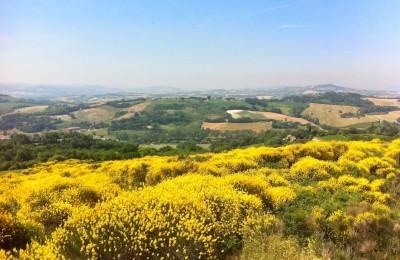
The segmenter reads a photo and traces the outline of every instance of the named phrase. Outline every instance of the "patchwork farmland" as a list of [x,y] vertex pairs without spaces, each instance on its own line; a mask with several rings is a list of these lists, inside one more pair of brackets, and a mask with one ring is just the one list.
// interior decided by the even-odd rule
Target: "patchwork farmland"
[[266,131],[272,128],[272,124],[269,122],[261,122],[243,123],[239,123],[221,122],[215,123],[205,122],[201,125],[203,129],[207,129],[219,131],[233,131],[248,130],[259,133],[260,132]]
[[347,127],[362,124],[382,121],[395,122],[400,118],[400,111],[392,111],[385,114],[374,114],[362,116],[348,117],[342,117],[343,114],[348,113],[357,114],[360,108],[353,106],[322,104],[311,103],[308,108],[303,111],[301,115],[318,119],[320,125],[326,125],[336,127]]

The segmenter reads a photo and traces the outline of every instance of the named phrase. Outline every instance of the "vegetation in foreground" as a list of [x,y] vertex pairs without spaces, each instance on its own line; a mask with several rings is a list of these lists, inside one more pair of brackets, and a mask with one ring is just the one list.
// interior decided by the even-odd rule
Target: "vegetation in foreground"
[[[273,127],[281,129],[271,129],[265,132],[255,133],[251,131],[228,131],[224,132],[208,130],[205,132],[210,136],[205,144],[198,144],[195,140],[182,142],[175,144],[147,145],[138,145],[129,141],[101,140],[89,134],[75,133],[51,132],[31,136],[19,134],[12,134],[10,140],[0,142],[0,171],[21,169],[32,167],[36,164],[48,161],[62,161],[70,159],[89,160],[95,162],[136,158],[151,155],[185,155],[198,153],[227,151],[235,148],[264,145],[273,146],[279,146],[292,143],[303,143],[315,139],[328,141],[337,140],[343,141],[358,140],[370,140],[378,138],[388,141],[400,137],[400,125],[396,123],[376,123],[365,129],[338,129],[322,130],[314,127],[293,125],[289,123],[282,123],[272,122]],[[257,122],[261,123],[268,124],[268,122]],[[298,127],[293,129],[290,127]]]
[[75,160],[66,161],[61,163],[49,162],[18,172],[3,173],[0,177],[0,238],[1,256],[6,258],[35,259],[257,259],[310,259],[317,258],[352,259],[396,259],[400,254],[399,186],[400,182],[400,140],[389,142],[374,140],[369,142],[322,142],[318,141],[275,148],[263,147],[234,150],[217,154],[209,153],[185,156],[154,156],[128,160],[93,163]]

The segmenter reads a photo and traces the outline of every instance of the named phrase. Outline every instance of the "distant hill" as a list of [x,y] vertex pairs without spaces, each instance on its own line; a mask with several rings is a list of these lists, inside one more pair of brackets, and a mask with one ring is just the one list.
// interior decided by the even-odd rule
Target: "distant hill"
[[305,87],[307,90],[305,91],[314,91],[320,93],[332,92],[347,93],[357,93],[363,95],[380,96],[391,97],[400,96],[400,91],[399,93],[400,87],[397,91],[396,88],[390,89],[371,90],[369,89],[357,89],[339,86],[332,84],[323,84],[319,85],[309,86]]
[[345,87],[332,84],[317,84],[319,85],[299,86],[290,86],[274,87],[270,88],[266,87],[264,88],[261,87],[256,89],[250,90],[242,90],[228,91],[228,93],[235,94],[241,93],[242,95],[245,94],[264,95],[271,96],[279,98],[287,96],[298,95],[307,95],[314,94],[331,92],[344,93],[355,93],[368,96],[391,97],[400,97],[400,92],[394,88],[394,90],[388,89],[373,90],[365,89],[358,89]]
[[51,98],[65,96],[90,96],[115,92],[115,88],[109,88],[101,86],[76,86],[54,85],[40,85],[18,84],[0,84],[0,93],[16,97],[27,98]]
[[41,98],[50,98],[72,96],[83,96],[90,97],[106,95],[128,96],[133,95],[158,96],[194,96],[199,95],[206,96],[225,96],[240,97],[269,96],[277,98],[294,95],[306,95],[330,92],[351,93],[357,93],[362,95],[384,97],[400,97],[400,88],[384,89],[377,90],[359,89],[345,87],[332,84],[323,84],[303,86],[287,86],[265,87],[252,88],[232,89],[221,89],[191,90],[179,88],[171,86],[155,86],[135,88],[122,88],[99,86],[73,86],[51,85],[37,85],[15,84],[0,84],[0,93],[16,97],[40,99]]
[[8,95],[2,94],[0,94],[0,102],[2,103],[15,101],[17,99]]

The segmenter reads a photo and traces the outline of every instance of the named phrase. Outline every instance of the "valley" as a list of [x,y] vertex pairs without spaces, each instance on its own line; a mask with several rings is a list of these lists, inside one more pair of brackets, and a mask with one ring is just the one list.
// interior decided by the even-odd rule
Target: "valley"
[[229,131],[252,131],[259,134],[271,131],[282,131],[300,129],[307,127],[311,127],[322,133],[328,131],[332,128],[343,129],[353,128],[361,131],[374,124],[385,123],[397,124],[400,117],[399,99],[389,99],[363,96],[359,94],[327,92],[322,92],[317,95],[299,95],[277,98],[269,96],[268,98],[248,97],[202,96],[177,97],[171,96],[157,97],[151,96],[134,98],[125,96],[115,96],[108,98],[99,97],[64,101],[59,98],[52,100],[36,100],[9,98],[0,103],[0,130],[10,134],[14,132],[23,133],[28,135],[44,133],[50,131],[70,131],[74,129],[92,134],[98,138],[123,141],[128,141],[140,144],[175,143],[191,141],[199,144],[204,143],[209,143],[214,131],[222,132]]

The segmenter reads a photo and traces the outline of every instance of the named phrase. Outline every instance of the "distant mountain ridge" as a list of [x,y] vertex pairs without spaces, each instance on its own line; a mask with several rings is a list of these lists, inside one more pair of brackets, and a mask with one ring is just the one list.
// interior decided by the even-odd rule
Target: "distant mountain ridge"
[[13,97],[8,95],[2,94],[0,92],[0,102],[11,102],[15,100],[17,99]]
[[223,89],[189,90],[171,86],[155,86],[136,88],[119,88],[89,85],[85,86],[40,85],[15,84],[0,84],[0,94],[3,94],[15,97],[40,99],[52,98],[66,96],[82,96],[117,95],[136,95],[138,94],[152,96],[182,96],[199,95],[222,96],[269,96],[279,98],[292,95],[302,95],[324,93],[329,92],[356,93],[368,96],[391,97],[400,97],[400,88],[378,90],[358,89],[345,87],[332,84],[322,84],[303,86],[286,86],[266,87],[231,89]]
[[392,90],[389,89],[385,90],[378,90],[361,89],[357,89],[339,86],[332,84],[320,84],[322,85],[317,85],[305,87],[311,90],[315,90],[315,91],[320,93],[331,92],[353,93],[356,93],[364,95],[379,96],[391,96],[395,95],[396,96],[400,95],[400,91]]

